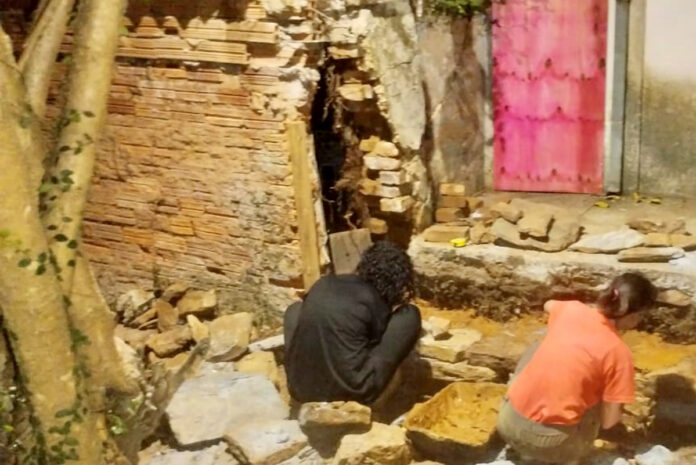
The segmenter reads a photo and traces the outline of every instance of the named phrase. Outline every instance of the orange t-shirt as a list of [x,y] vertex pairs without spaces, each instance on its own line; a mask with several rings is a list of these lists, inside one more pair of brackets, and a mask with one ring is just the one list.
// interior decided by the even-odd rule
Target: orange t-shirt
[[535,354],[514,380],[508,394],[510,402],[517,412],[526,418],[538,423],[564,425],[573,425],[578,423],[586,411],[600,402],[629,403],[634,402],[634,366],[631,351],[621,339],[610,321],[596,310],[578,301],[552,301],[550,305],[548,331]]

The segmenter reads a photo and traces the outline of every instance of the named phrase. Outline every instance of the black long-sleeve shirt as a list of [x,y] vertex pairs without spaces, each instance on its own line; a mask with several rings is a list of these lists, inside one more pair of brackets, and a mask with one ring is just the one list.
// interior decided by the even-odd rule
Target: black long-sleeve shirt
[[390,319],[390,309],[377,293],[375,289],[356,275],[330,275],[322,278],[311,288],[302,304],[294,333],[286,341],[286,368],[291,395],[300,402],[348,400],[369,403],[377,398],[400,362],[404,351],[374,350],[382,339]]

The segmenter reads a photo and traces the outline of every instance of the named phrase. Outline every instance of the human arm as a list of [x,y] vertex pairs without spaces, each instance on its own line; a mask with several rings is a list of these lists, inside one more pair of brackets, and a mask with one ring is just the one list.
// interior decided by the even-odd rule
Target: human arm
[[603,402],[601,408],[601,428],[605,430],[609,429],[620,423],[622,419],[623,407],[623,403],[607,402]]

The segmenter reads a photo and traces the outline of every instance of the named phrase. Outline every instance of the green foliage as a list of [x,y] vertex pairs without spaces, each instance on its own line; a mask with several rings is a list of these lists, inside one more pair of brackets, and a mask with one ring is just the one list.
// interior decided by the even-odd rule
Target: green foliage
[[486,14],[490,7],[492,0],[429,0],[429,8],[434,14],[448,16],[456,18],[466,18],[474,16],[476,14]]

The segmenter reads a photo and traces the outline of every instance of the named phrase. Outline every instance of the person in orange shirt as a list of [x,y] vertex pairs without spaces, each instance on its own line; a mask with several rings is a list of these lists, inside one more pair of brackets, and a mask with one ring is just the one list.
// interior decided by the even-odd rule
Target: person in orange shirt
[[620,337],[618,331],[632,329],[637,326],[644,311],[651,307],[656,297],[656,290],[648,279],[638,273],[626,273],[614,279],[609,287],[601,293],[596,304],[587,304],[577,301],[548,301],[544,308],[549,314],[548,329],[544,339],[523,356],[511,380],[507,396],[500,409],[497,428],[503,439],[524,458],[549,463],[575,465],[590,452],[600,428],[610,429],[621,421],[623,404],[634,402],[634,369],[632,353]]

